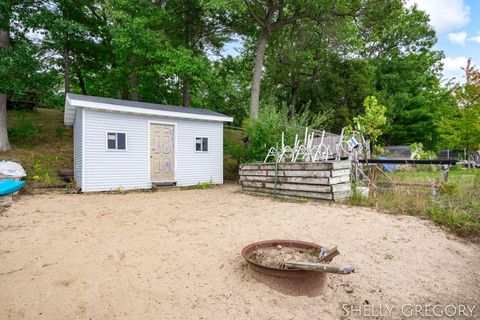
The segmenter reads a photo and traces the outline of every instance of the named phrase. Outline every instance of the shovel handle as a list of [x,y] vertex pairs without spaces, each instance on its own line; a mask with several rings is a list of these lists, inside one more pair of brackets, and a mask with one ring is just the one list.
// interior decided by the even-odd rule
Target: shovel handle
[[354,272],[354,267],[350,265],[339,265],[324,263],[300,262],[291,261],[287,261],[285,264],[288,268],[305,270],[325,272],[328,273],[345,274],[349,274]]

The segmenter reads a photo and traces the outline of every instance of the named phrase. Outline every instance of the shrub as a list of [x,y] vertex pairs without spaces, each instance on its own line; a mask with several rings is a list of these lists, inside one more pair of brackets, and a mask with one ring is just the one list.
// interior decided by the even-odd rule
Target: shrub
[[305,127],[318,128],[330,119],[331,112],[316,114],[305,111],[289,118],[288,108],[284,105],[279,107],[269,104],[261,108],[258,119],[247,119],[244,124],[244,127],[248,136],[248,145],[243,156],[240,160],[241,162],[256,161],[260,161],[264,159],[270,147],[281,148],[281,141],[282,131],[285,135],[285,145],[293,145],[296,133],[300,139],[304,138]]
[[48,164],[57,160],[57,156],[43,156],[41,157],[34,157],[33,164],[31,168],[27,170],[27,179],[32,180],[38,183],[49,186],[50,185],[55,185],[63,182],[58,175],[57,171],[50,167]]
[[356,127],[355,130],[359,130],[374,146],[379,137],[382,135],[384,128],[387,122],[386,113],[386,107],[379,104],[375,96],[367,96],[364,101],[363,104],[365,108],[365,112],[363,114],[353,118]]
[[450,195],[454,195],[458,190],[458,184],[453,182],[442,182],[440,186],[440,191],[445,194]]

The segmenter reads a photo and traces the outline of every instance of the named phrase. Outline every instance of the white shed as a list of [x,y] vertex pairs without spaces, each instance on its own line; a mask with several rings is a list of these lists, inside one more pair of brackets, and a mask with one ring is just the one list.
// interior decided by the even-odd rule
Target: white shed
[[120,189],[146,189],[158,185],[170,185],[186,186],[211,181],[217,184],[223,183],[223,122],[232,122],[233,118],[210,110],[195,108],[188,108],[80,95],[68,93],[66,97],[64,120],[65,125],[74,125],[74,176],[77,186],[85,192]]

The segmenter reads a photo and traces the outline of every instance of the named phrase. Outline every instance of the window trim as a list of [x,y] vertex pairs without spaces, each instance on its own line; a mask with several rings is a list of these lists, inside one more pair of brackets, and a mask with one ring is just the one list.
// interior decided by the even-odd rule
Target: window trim
[[[124,152],[128,151],[128,136],[127,132],[124,131],[108,130],[106,131],[105,132],[105,147],[106,151],[113,152]],[[108,148],[108,135],[112,133],[116,135],[116,147],[117,148],[113,149]],[[117,134],[120,133],[125,134],[125,149],[118,149],[118,138]]]
[[[209,137],[201,136],[195,136],[194,139],[194,151],[197,153],[209,153]],[[202,139],[201,142],[202,149],[203,149],[203,139],[207,139],[207,150],[205,151],[203,150],[198,151],[196,148],[197,141],[195,141],[199,138]]]

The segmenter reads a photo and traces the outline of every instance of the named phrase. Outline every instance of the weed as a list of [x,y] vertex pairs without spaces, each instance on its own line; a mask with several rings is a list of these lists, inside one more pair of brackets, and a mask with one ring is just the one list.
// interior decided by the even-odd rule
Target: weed
[[184,190],[204,189],[207,189],[215,187],[215,184],[211,178],[208,182],[200,182],[196,185],[189,186],[183,187],[181,188]]
[[55,129],[55,133],[56,137],[60,139],[61,138],[64,136],[65,129],[62,127],[58,127],[56,128]]
[[[69,168],[73,168],[73,154],[72,133],[71,129],[63,127],[63,112],[58,110],[46,109],[39,108],[33,111],[8,110],[8,128],[10,136],[10,141],[12,145],[12,150],[2,153],[2,157],[18,160],[25,169],[27,173],[26,181],[30,183],[44,185],[51,185],[64,184],[64,181],[57,175],[57,170]],[[57,127],[61,127],[65,130],[61,138],[54,132]]]
[[387,260],[392,260],[394,259],[394,255],[390,253],[385,253],[384,255],[384,259]]
[[378,190],[371,192],[371,197],[363,198],[354,190],[350,204],[368,206],[383,209],[392,213],[400,213],[428,217],[437,224],[444,226],[459,235],[473,238],[480,235],[480,170],[457,170],[450,172],[450,182],[442,182],[438,187],[439,192],[433,197],[428,188],[416,189],[413,184],[423,184],[428,185],[438,179],[439,172],[421,171],[399,171],[389,175],[396,181],[411,183],[406,187],[392,186],[391,192],[382,192]]
[[367,199],[364,197],[360,191],[361,186],[360,188],[356,183],[352,183],[352,193],[350,198],[346,200],[347,203],[351,205],[358,206],[364,205]]
[[119,187],[114,188],[107,191],[104,193],[113,194],[125,194],[126,192],[124,188],[123,190],[123,188],[119,186]]

